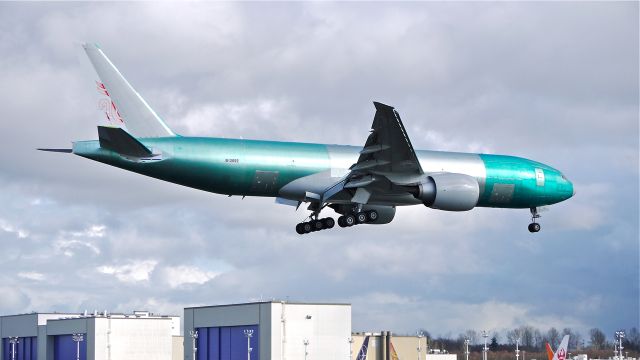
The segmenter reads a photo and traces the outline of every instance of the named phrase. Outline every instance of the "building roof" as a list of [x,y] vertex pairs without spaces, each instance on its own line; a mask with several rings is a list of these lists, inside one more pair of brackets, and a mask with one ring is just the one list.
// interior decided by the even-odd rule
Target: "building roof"
[[237,306],[248,305],[271,304],[276,304],[299,305],[322,305],[345,306],[351,306],[351,303],[338,303],[306,302],[286,301],[282,300],[271,300],[267,301],[261,301],[241,303],[229,304],[209,305],[203,306],[185,307],[185,309],[196,309],[218,307],[224,307]]
[[0,315],[0,318],[13,317],[22,316],[37,315],[52,316],[50,315],[57,316],[79,316],[83,315],[79,313],[74,313],[54,312],[29,312],[31,313],[12,314],[4,315]]

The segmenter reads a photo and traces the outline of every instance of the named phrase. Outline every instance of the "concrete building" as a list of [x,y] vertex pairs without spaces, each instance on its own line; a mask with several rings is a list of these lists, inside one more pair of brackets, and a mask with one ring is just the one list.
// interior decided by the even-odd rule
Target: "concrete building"
[[321,360],[343,360],[349,358],[351,327],[351,304],[296,303],[273,301],[240,304],[188,308],[184,310],[185,360],[244,360],[249,358],[253,360],[274,360],[278,359],[299,360],[307,358]]
[[30,314],[24,314],[4,316],[0,316],[0,352],[2,360],[10,360],[14,359],[27,360],[46,359],[45,355],[38,356],[38,354],[46,354],[46,341],[37,341],[46,338],[46,325],[48,320],[63,318],[79,317],[82,314],[50,313],[32,313]]
[[[174,352],[181,355],[182,347],[174,348],[174,338],[180,336],[180,318],[176,316],[156,316],[147,312],[135,312],[131,314],[95,314],[91,315],[69,314],[30,314],[0,317],[0,322],[2,337],[2,360],[51,360],[74,359],[89,360],[134,359],[145,360],[150,359],[173,360]],[[12,344],[17,336],[18,346]]]
[[420,336],[397,336],[388,331],[384,331],[377,333],[367,333],[357,332],[352,334],[352,343],[351,360],[391,360],[400,359],[441,360],[457,360],[457,354],[428,352],[427,338]]

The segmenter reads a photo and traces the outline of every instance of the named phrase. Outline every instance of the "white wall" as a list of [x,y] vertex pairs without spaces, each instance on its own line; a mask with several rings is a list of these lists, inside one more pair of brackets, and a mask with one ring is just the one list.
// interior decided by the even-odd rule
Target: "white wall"
[[171,360],[172,354],[172,318],[95,318],[95,325],[95,360],[116,360],[120,359],[135,360]]
[[[304,354],[305,348],[303,343],[306,338],[309,342],[307,349],[308,355],[307,360],[343,360],[349,358],[349,345],[348,340],[351,335],[351,305],[272,303],[271,318],[271,359],[292,360],[305,358]],[[281,321],[283,314],[285,321]]]

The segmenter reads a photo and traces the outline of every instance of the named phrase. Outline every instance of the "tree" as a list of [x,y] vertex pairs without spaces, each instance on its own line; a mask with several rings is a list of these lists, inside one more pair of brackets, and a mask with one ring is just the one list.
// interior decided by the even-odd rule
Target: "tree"
[[606,344],[606,336],[600,329],[596,328],[592,328],[590,331],[590,339],[591,345],[594,349],[599,350],[601,350],[605,348]]
[[534,335],[537,330],[530,326],[521,326],[518,330],[522,340],[522,345],[529,348],[533,348],[535,345],[535,340]]
[[548,331],[546,335],[546,339],[549,343],[554,350],[558,347],[560,340],[560,335],[558,331],[553,327],[548,330]]
[[470,344],[473,345],[477,345],[479,340],[479,336],[477,332],[475,330],[469,329],[464,333],[464,336],[470,340]]
[[535,329],[533,333],[533,346],[537,351],[541,351],[543,350],[545,345],[544,342],[544,338],[541,332],[537,329]]
[[562,332],[562,336],[568,335],[570,336],[569,341],[568,348],[574,350],[578,350],[582,337],[579,332],[575,331],[575,332],[570,328],[564,328]]
[[491,339],[491,344],[490,342],[489,349],[492,351],[497,351],[498,349],[498,343],[497,336],[494,335]]
[[[506,336],[507,344],[512,345],[513,345],[517,342],[515,341],[520,338],[520,336],[519,329],[514,329],[506,332]],[[520,343],[522,344],[522,339]]]
[[422,328],[418,330],[418,333],[422,333],[422,334],[427,340],[428,341],[432,339],[430,332],[427,330]]
[[629,350],[633,350],[637,351],[640,350],[640,333],[636,327],[632,327],[626,335],[625,337],[626,343],[625,347],[629,349]]

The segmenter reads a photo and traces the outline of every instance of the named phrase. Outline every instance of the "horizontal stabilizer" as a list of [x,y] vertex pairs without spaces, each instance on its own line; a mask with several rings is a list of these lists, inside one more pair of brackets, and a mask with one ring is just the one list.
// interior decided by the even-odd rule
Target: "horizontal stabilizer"
[[51,152],[68,153],[72,153],[72,149],[53,149],[43,148],[39,148],[36,150]]
[[98,131],[100,147],[117,152],[122,155],[137,157],[148,157],[152,155],[152,152],[135,138],[121,128],[98,126]]

